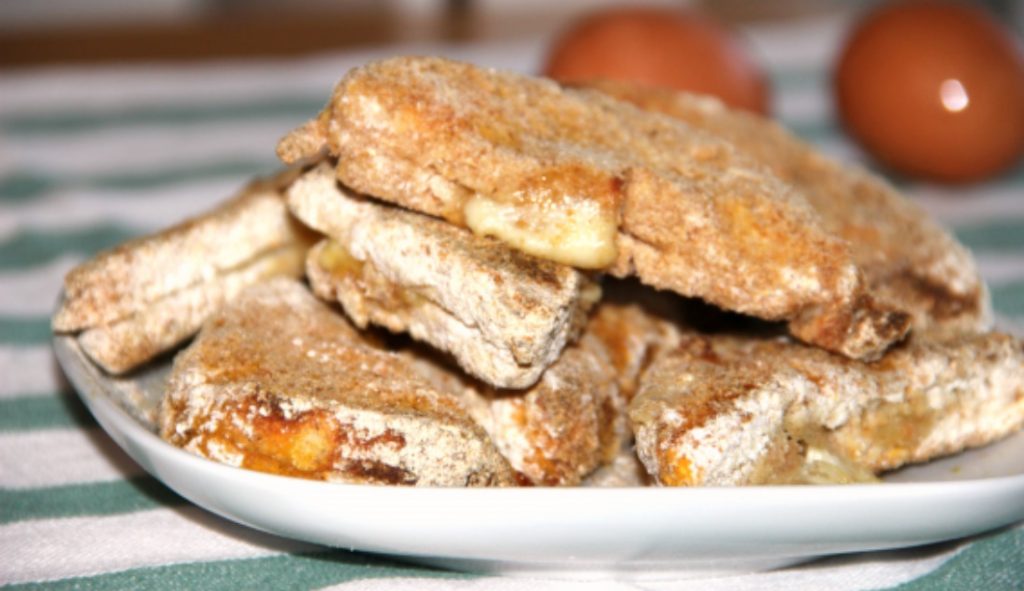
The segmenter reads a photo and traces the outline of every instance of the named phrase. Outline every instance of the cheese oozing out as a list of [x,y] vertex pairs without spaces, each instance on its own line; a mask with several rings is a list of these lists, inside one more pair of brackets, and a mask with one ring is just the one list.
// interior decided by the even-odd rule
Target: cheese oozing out
[[476,234],[494,237],[527,254],[578,268],[597,269],[608,267],[617,259],[616,241],[617,225],[614,216],[596,203],[588,200],[567,200],[557,206],[519,202],[506,203],[477,194],[466,201],[463,212],[466,225]]

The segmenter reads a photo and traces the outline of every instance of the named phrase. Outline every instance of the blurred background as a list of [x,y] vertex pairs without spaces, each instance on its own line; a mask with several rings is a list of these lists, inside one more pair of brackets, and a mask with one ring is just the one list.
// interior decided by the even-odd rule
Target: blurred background
[[[238,56],[290,55],[399,42],[493,40],[550,35],[583,12],[614,4],[631,4],[601,0],[300,0],[287,3],[269,0],[5,0],[0,3],[0,68],[45,63],[75,63],[111,60],[193,59]],[[694,6],[728,23],[760,22],[863,9],[872,3],[829,0],[707,0],[694,2],[653,0],[644,5]],[[1019,32],[1024,22],[1024,1],[1000,0],[987,3]]]
[[[548,0],[303,0],[285,3],[268,0],[151,0],[143,3],[130,0],[6,0],[0,4],[0,63],[6,66],[108,60],[187,59],[234,56],[290,55],[361,46],[423,41],[479,41],[551,34],[581,12],[619,3],[604,0],[571,0],[555,2]],[[799,0],[748,2],[730,0],[723,2],[703,2],[703,6],[729,19],[742,20],[840,9],[839,2]],[[677,5],[681,2],[656,1],[648,4]]]

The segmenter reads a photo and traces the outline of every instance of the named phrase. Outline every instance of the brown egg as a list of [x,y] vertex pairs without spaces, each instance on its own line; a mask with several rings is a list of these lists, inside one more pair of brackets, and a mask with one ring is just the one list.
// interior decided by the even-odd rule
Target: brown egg
[[715,95],[729,105],[764,114],[769,111],[769,89],[764,73],[748,54],[740,41],[730,32],[710,19],[691,12],[670,9],[623,7],[593,13],[572,25],[554,44],[543,74],[563,82],[583,82],[600,78],[621,80]]
[[932,2],[887,5],[863,18],[847,41],[836,71],[836,95],[839,113],[847,130],[880,160],[893,168],[914,175],[949,182],[962,182],[980,179],[1004,169],[1016,162],[1024,149],[1024,59],[1009,34],[981,9],[963,5]]

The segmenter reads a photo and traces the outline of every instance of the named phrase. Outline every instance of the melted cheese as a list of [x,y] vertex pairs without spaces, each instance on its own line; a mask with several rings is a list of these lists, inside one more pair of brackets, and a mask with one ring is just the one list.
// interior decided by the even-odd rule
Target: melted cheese
[[615,241],[617,229],[616,221],[595,203],[585,200],[566,200],[564,205],[543,207],[520,202],[504,203],[476,194],[467,201],[463,211],[466,223],[475,234],[494,237],[527,254],[575,267],[597,269],[610,266],[618,256]]

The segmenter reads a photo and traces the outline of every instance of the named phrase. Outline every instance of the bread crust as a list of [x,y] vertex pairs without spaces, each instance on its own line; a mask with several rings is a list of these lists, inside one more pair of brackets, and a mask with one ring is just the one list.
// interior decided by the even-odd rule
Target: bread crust
[[[336,173],[341,182],[359,191],[495,236],[529,253],[560,260],[562,253],[541,238],[573,236],[578,230],[600,247],[569,250],[564,263],[605,268],[620,276],[635,275],[650,285],[702,298],[725,308],[769,319],[798,321],[795,333],[804,340],[858,358],[873,358],[905,334],[910,321],[904,314],[872,299],[844,240],[828,233],[802,195],[729,143],[667,117],[650,114],[595,91],[564,89],[552,82],[488,70],[436,58],[394,58],[353,70],[341,81],[323,115],[282,141],[278,151],[287,161],[323,149],[338,157]],[[473,222],[479,211],[506,219],[507,223]],[[601,254],[576,260],[580,252]]]
[[209,320],[193,344],[176,358],[161,413],[161,437],[197,455],[238,466],[279,474],[350,483],[432,486],[483,486],[513,484],[512,471],[481,428],[475,425],[457,396],[434,388],[402,356],[380,350],[294,280],[280,278],[250,288]]

